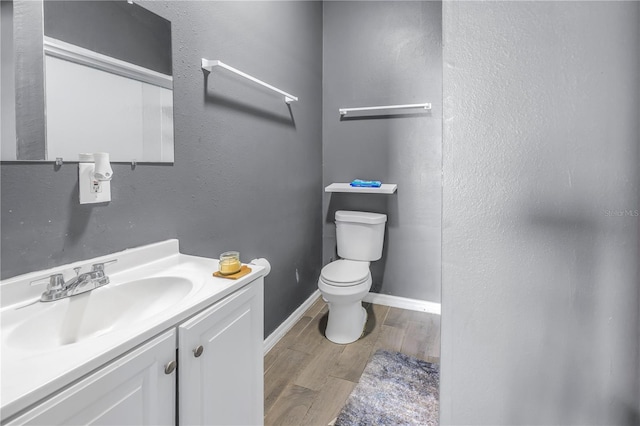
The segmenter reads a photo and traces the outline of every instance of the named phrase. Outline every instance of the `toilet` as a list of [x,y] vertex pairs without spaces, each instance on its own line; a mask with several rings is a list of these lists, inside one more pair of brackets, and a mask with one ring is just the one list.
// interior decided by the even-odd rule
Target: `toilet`
[[368,316],[361,302],[372,286],[372,280],[369,268],[370,262],[381,258],[383,246],[385,225],[387,218],[385,214],[355,211],[336,211],[335,218],[338,255],[340,259],[330,263],[323,268],[318,283],[318,288],[329,307],[328,320],[325,335],[330,341],[340,344],[347,344],[356,341],[362,334]]

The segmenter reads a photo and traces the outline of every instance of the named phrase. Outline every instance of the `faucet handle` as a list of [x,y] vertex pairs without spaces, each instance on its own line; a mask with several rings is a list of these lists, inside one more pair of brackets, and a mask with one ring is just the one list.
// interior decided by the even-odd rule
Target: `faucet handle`
[[50,275],[50,280],[48,285],[47,287],[47,291],[56,291],[61,290],[64,288],[65,282],[63,275],[64,274],[55,274],[51,276]]
[[[48,284],[46,290],[42,294],[40,300],[46,302],[56,300],[60,298],[60,295],[64,293],[65,289],[65,283],[64,279],[63,274],[59,273],[58,274],[54,274],[48,277]],[[33,281],[29,284],[34,285],[45,283],[45,279],[41,279],[39,280]]]
[[50,282],[51,276],[50,277],[40,278],[36,280],[30,282],[30,286],[34,286],[43,284],[49,282]]
[[104,268],[109,265],[117,262],[117,259],[113,259],[108,261],[97,263],[92,265],[92,270],[93,272],[100,271],[104,271]]
[[48,283],[47,287],[47,291],[54,290],[59,290],[63,289],[65,283],[64,279],[63,274],[59,273],[58,274],[54,274],[48,277],[35,280],[30,282],[31,287],[32,286]]

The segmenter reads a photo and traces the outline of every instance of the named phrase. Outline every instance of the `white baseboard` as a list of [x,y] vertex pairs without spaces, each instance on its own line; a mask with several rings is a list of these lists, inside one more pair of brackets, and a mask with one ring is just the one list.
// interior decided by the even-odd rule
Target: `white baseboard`
[[366,302],[404,309],[425,312],[440,315],[441,313],[441,304],[435,302],[425,301],[400,297],[370,292],[364,297],[364,301]]
[[266,355],[275,345],[296,323],[313,304],[320,295],[319,289],[317,290],[306,300],[275,330],[264,340],[264,354]]
[[[364,298],[364,302],[405,309],[441,315],[441,303],[426,301],[369,292]],[[264,354],[266,355],[277,343],[295,324],[311,306],[321,294],[318,289],[308,297],[285,321],[264,340]]]

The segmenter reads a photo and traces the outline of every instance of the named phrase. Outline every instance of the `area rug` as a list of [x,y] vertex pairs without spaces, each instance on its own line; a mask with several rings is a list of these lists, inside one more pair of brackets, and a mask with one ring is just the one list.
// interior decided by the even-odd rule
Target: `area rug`
[[423,425],[436,426],[439,422],[439,365],[430,363],[400,353],[378,350],[364,370],[359,382],[350,395],[344,407],[335,421],[335,426],[360,425]]

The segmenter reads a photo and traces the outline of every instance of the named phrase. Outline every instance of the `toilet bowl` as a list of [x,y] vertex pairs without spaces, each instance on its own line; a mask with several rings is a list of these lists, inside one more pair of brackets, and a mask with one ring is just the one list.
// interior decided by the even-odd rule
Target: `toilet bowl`
[[351,343],[361,338],[367,318],[366,310],[362,306],[362,300],[368,293],[372,284],[372,280],[369,268],[370,262],[381,259],[386,215],[377,213],[346,211],[336,211],[336,230],[338,254],[342,259],[331,262],[322,269],[318,282],[318,288],[328,304],[329,310],[327,325],[325,336],[334,343],[343,344]]
[[369,262],[338,260],[324,267],[318,282],[318,287],[329,307],[329,315],[325,335],[330,341],[340,344],[346,344],[354,342],[362,335],[367,318],[367,314],[361,302],[368,293],[372,285],[372,281],[369,269]]

